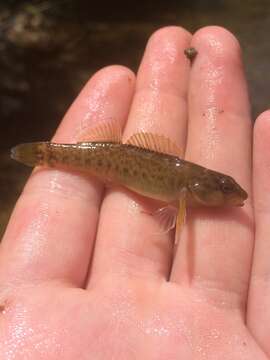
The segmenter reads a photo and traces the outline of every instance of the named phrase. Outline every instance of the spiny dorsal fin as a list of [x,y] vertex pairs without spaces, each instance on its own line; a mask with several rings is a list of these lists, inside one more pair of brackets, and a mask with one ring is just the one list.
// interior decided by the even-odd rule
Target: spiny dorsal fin
[[106,122],[102,122],[96,126],[87,130],[88,131],[82,131],[79,136],[78,139],[78,143],[95,142],[106,142],[121,143],[121,129],[118,122],[116,121],[108,121]]
[[151,150],[157,152],[171,155],[180,157],[182,156],[182,152],[180,148],[173,142],[168,138],[162,135],[157,134],[140,132],[141,133],[136,133],[129,138],[126,142],[126,144],[132,145],[143,148]]

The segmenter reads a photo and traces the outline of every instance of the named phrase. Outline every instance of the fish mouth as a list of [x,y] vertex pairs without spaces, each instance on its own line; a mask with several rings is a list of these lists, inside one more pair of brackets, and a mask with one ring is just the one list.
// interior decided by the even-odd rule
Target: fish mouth
[[235,206],[240,207],[244,206],[245,203],[244,203],[247,199],[248,198],[248,194],[244,189],[239,187],[239,192],[238,196],[234,199],[233,204]]
[[238,207],[243,207],[244,205],[244,201],[240,202],[238,202],[238,203],[234,205]]
[[248,196],[246,192],[242,193],[244,194],[240,194],[243,196],[234,199],[231,203],[233,206],[239,207],[243,207],[245,204],[245,200],[247,200]]
[[227,203],[226,201],[225,206],[234,207],[243,207],[245,204],[243,199],[241,198],[242,199],[236,198],[238,199],[230,199]]

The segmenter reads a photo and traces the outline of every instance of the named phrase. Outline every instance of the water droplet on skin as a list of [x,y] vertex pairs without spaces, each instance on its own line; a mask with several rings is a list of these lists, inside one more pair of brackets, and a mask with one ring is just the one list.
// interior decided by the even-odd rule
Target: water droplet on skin
[[210,332],[210,336],[214,339],[218,339],[220,336],[220,332],[216,329],[211,329]]

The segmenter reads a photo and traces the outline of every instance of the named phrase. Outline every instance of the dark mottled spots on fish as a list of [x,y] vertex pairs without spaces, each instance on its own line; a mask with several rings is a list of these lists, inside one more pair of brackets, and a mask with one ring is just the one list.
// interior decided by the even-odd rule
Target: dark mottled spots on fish
[[93,161],[92,162],[92,158],[88,157],[86,157],[84,161],[85,165],[89,166],[90,167],[91,166]]
[[51,166],[55,165],[57,162],[57,155],[56,157],[53,153],[49,153],[48,158],[47,156],[46,162]]
[[168,180],[169,186],[173,188],[175,187],[175,178],[173,177],[169,177]]
[[142,175],[141,173],[143,179],[145,179],[143,180],[147,179],[147,173],[144,171],[142,171]]
[[[178,200],[181,189],[188,187],[190,198],[196,202],[202,203],[208,206],[220,206],[224,204],[235,206],[242,205],[247,196],[239,186],[226,175],[213,172],[195,164],[182,160],[177,156],[149,149],[136,145],[105,142],[98,143],[68,144],[38,143],[20,144],[12,150],[12,158],[33,167],[38,164],[47,164],[53,167],[63,164],[67,167],[77,170],[87,170],[102,181],[108,181],[125,186],[145,196],[170,203]],[[223,179],[232,183],[232,190],[227,194],[221,185]],[[153,140],[153,135],[147,138]]]
[[184,180],[180,178],[176,178],[176,184],[177,188],[181,188],[186,186],[185,183],[185,181]]
[[128,175],[129,171],[130,170],[126,167],[124,167],[123,170],[124,175]]
[[67,155],[63,155],[62,159],[63,163],[68,163],[69,161],[69,156]]

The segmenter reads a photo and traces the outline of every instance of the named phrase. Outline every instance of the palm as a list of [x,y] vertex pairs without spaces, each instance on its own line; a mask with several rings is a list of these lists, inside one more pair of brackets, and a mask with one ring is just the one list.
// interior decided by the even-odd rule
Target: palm
[[169,283],[150,283],[143,281],[135,281],[131,283],[127,281],[120,283],[125,292],[106,284],[90,292],[56,284],[48,284],[38,288],[25,289],[17,295],[17,306],[9,319],[10,323],[3,340],[5,344],[10,344],[11,351],[15,348],[17,352],[23,354],[25,359],[49,359],[87,359],[112,359],[116,358],[131,359],[218,359],[265,359],[245,325],[241,314],[228,306],[223,304],[215,304],[200,292],[195,289],[182,287]]
[[[268,136],[270,132],[266,113],[259,119],[255,128],[253,161],[254,181],[254,205],[249,200],[243,208],[231,209],[190,209],[176,252],[173,246],[173,234],[157,232],[159,226],[153,217],[144,211],[148,201],[122,189],[111,188],[103,197],[102,186],[85,175],[53,169],[38,169],[31,177],[16,207],[0,248],[0,359],[83,359],[266,359],[270,352],[267,336],[270,328],[269,299],[269,247],[266,240],[269,233],[269,158]],[[247,119],[249,115],[247,94],[237,43],[229,33],[222,29],[211,27],[197,32],[191,41],[199,53],[192,66],[183,54],[185,48],[190,45],[191,35],[179,28],[167,28],[156,33],[149,42],[139,71],[134,95],[134,75],[124,67],[110,67],[102,70],[91,79],[67,114],[55,137],[55,141],[74,142],[80,130],[88,127],[91,121],[118,119],[127,137],[139,129],[162,133],[171,138],[182,148],[186,145],[185,157],[206,166],[232,175],[251,194],[251,126]],[[254,218],[256,222],[256,238],[254,242]]]

